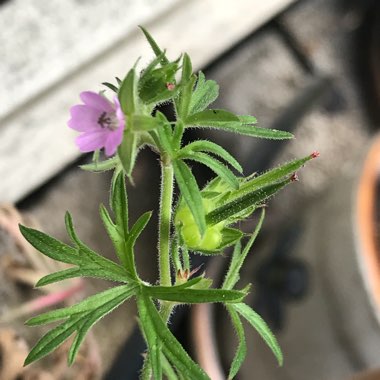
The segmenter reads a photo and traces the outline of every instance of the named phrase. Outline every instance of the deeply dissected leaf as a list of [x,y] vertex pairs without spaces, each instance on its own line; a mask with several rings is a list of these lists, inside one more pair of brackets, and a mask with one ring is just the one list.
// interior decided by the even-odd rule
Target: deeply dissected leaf
[[187,145],[178,153],[178,157],[182,157],[182,154],[186,154],[190,152],[206,152],[211,153],[218,156],[223,159],[238,171],[241,173],[242,172],[242,168],[238,161],[234,157],[218,144],[205,140],[198,140]]
[[134,257],[134,246],[137,239],[149,221],[152,212],[145,212],[135,223],[129,231],[128,223],[128,200],[125,186],[124,173],[119,173],[114,181],[111,198],[111,203],[115,216],[116,224],[114,224],[108,212],[102,204],[100,208],[100,215],[109,236],[115,247],[118,256],[124,266],[134,279],[137,279],[137,274]]
[[118,96],[120,103],[121,108],[124,113],[128,115],[132,115],[136,111],[137,107],[137,79],[136,72],[133,67],[127,74],[125,78],[122,83],[118,92]]
[[179,98],[175,102],[178,119],[185,120],[189,112],[190,102],[191,102],[192,94],[193,89],[196,78],[192,73],[192,64],[189,56],[185,53],[183,57],[182,68],[182,72],[180,86]]
[[182,195],[192,214],[202,236],[206,228],[205,217],[203,206],[202,197],[195,178],[188,166],[184,162],[180,160],[174,160],[173,165],[175,178],[177,182]]
[[20,230],[25,239],[35,248],[46,256],[57,261],[69,264],[74,264],[79,265],[82,263],[82,259],[79,255],[77,249],[74,248],[40,231],[20,225]]
[[186,125],[196,127],[207,127],[219,129],[253,137],[272,139],[280,139],[278,140],[294,138],[292,134],[288,132],[275,130],[254,126],[246,122],[247,117],[243,116],[238,116],[224,110],[206,110],[190,115],[186,120]]
[[200,71],[198,74],[197,83],[192,95],[190,104],[189,113],[191,115],[197,113],[206,109],[210,104],[216,100],[219,94],[219,86],[215,81],[211,80],[205,80],[204,74]]
[[258,190],[268,185],[277,183],[283,179],[288,178],[304,166],[307,162],[314,157],[310,155],[303,158],[294,160],[280,166],[276,168],[270,170],[264,173],[247,180],[240,185],[239,190],[233,191],[228,195],[228,199],[231,200],[238,198],[250,192]]
[[170,62],[169,61],[163,53],[163,52],[160,48],[156,42],[150,34],[144,27],[140,25],[139,27],[142,31],[156,56],[161,58],[160,59],[162,64],[166,64]]
[[118,92],[118,87],[116,86],[111,83],[107,82],[103,82],[102,84],[116,93]]
[[162,150],[164,154],[171,154],[173,149],[172,142],[172,129],[170,124],[166,118],[165,115],[158,111],[156,114],[156,117],[159,121],[161,125],[160,126],[157,131],[159,139],[159,143]]
[[267,200],[292,181],[289,179],[270,185],[264,187],[260,189],[244,195],[238,198],[232,200],[217,208],[206,215],[206,219],[208,224],[216,224],[222,221],[230,218],[253,206],[261,204]]
[[223,249],[230,246],[235,244],[235,243],[241,239],[244,234],[242,231],[238,230],[239,229],[225,227],[222,231],[222,241],[219,247],[219,249]]
[[188,54],[186,52],[183,57],[182,66],[182,70],[181,83],[186,83],[191,79],[192,73],[192,65],[191,60]]
[[187,353],[162,320],[156,308],[150,298],[146,295],[142,293],[137,298],[140,319],[143,314],[144,318],[148,318],[155,331],[155,333],[160,339],[162,350],[164,354],[170,362],[185,379],[210,380],[203,370],[191,359]]
[[177,151],[180,149],[183,135],[184,131],[184,123],[181,121],[183,120],[177,120],[177,122],[175,124],[172,138],[172,142],[173,150]]
[[239,186],[239,182],[238,180],[231,170],[222,163],[211,156],[205,153],[200,152],[190,153],[186,154],[181,154],[181,158],[196,161],[208,167],[216,174],[233,188],[238,190]]
[[179,380],[179,379],[176,373],[170,363],[165,356],[166,355],[161,354],[161,357],[163,373],[165,374],[168,380]]
[[281,349],[278,344],[277,340],[264,320],[253,310],[247,305],[243,303],[236,303],[229,306],[236,311],[250,323],[256,330],[270,348],[274,354],[280,366],[283,364],[283,357]]
[[47,312],[39,315],[28,320],[26,324],[30,326],[35,326],[50,323],[68,318],[75,314],[83,313],[91,311],[97,307],[106,303],[111,300],[134,291],[137,285],[119,285],[121,286],[114,287],[97,294],[90,296],[86,299],[74,305],[67,307]]
[[117,281],[126,282],[130,279],[130,276],[126,269],[117,264],[110,260],[98,254],[91,249],[82,242],[78,237],[74,229],[72,220],[71,215],[67,212],[65,216],[66,229],[73,242],[77,245],[78,249],[78,254],[81,258],[82,262],[78,265],[84,269],[93,269],[98,268],[99,272],[104,274],[109,273],[111,279],[113,279]]
[[178,117],[178,118],[182,120],[186,120],[187,117],[189,112],[191,98],[194,85],[196,79],[194,74],[188,81],[187,83],[181,85],[181,89],[179,101],[178,100],[176,109]]
[[139,81],[139,95],[143,102],[147,104],[153,105],[175,97],[180,89],[175,84],[175,75],[178,69],[178,62],[169,62],[157,68],[153,68],[144,70]]
[[191,115],[187,117],[185,121],[186,125],[197,126],[203,126],[216,127],[223,123],[232,122],[240,123],[238,116],[228,111],[225,110],[215,109],[212,110],[205,110]]
[[116,155],[115,157],[102,161],[98,161],[87,164],[81,165],[80,168],[86,171],[97,172],[103,172],[105,171],[114,169],[119,163],[119,159]]
[[135,265],[134,254],[134,246],[138,238],[142,232],[145,228],[151,218],[152,212],[146,212],[142,215],[141,215],[132,227],[126,241],[126,250],[127,268],[133,268],[133,272],[135,277],[137,276]]
[[[137,303],[139,314],[139,325],[142,332],[145,340],[147,344],[148,352],[148,362],[144,364],[143,374],[142,378],[150,379],[149,373],[153,371],[153,379],[162,379],[162,374],[161,355],[162,350],[161,348],[160,339],[149,315],[146,306],[141,297],[137,296]],[[152,371],[149,371],[151,367]]]
[[234,290],[212,289],[201,289],[183,288],[179,288],[176,286],[169,287],[159,286],[150,286],[145,288],[146,293],[150,296],[157,299],[181,303],[200,303],[223,302],[240,302],[247,294],[243,292]]
[[60,345],[76,331],[77,335],[71,347],[69,355],[69,364],[72,364],[83,340],[87,332],[91,326],[118,306],[135,293],[136,286],[123,285],[98,294],[70,307],[49,312],[31,319],[27,323],[30,325],[38,325],[52,322],[63,319],[67,319],[66,320],[43,336],[31,351],[25,361],[25,365],[29,364],[47,355]]
[[266,209],[262,208],[261,215],[259,220],[252,235],[242,251],[240,244],[236,248],[234,251],[229,268],[222,287],[224,289],[232,289],[238,281],[240,277],[239,273],[241,269],[245,259],[253,244],[257,236],[261,229],[264,220],[265,214],[265,210]]
[[129,226],[128,199],[126,189],[125,179],[124,175],[121,171],[116,177],[112,191],[111,197],[111,201],[112,211],[114,212],[116,224],[125,240],[128,235],[129,231]]
[[122,264],[125,266],[127,265],[125,255],[124,244],[125,240],[123,235],[117,227],[113,222],[105,206],[101,204],[99,210],[102,221],[107,233],[111,240],[114,246],[117,256]]
[[157,121],[154,117],[143,115],[133,115],[131,119],[131,127],[133,131],[138,132],[149,131],[157,128],[158,126]]
[[228,313],[229,313],[238,339],[238,346],[233,360],[231,364],[229,373],[228,380],[232,380],[236,375],[240,369],[242,364],[245,359],[247,352],[247,348],[244,329],[241,321],[238,314],[230,305],[226,305]]
[[127,271],[122,267],[115,263],[99,255],[81,242],[75,233],[72,223],[71,215],[66,213],[66,224],[69,235],[75,243],[77,247],[72,247],[53,238],[44,233],[24,226],[20,226],[20,230],[25,238],[38,250],[45,255],[58,261],[74,265],[75,267],[46,276],[38,282],[38,286],[40,286],[70,278],[87,276],[106,279],[119,282],[129,282],[131,278]]
[[239,120],[244,124],[256,124],[257,122],[257,121],[256,117],[249,115],[238,115]]
[[49,274],[43,277],[36,283],[35,287],[39,287],[48,285],[53,283],[62,281],[73,278],[80,277],[88,277],[88,273],[86,276],[86,272],[77,267],[73,267],[68,269]]
[[138,135],[130,130],[124,130],[124,137],[122,142],[119,146],[117,151],[122,165],[125,172],[131,182],[132,182],[132,173],[135,163],[138,151]]

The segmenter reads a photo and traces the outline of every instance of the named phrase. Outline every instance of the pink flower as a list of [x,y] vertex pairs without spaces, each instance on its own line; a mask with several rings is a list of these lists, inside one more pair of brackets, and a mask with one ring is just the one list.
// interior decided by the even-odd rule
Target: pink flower
[[118,147],[122,142],[125,123],[124,115],[121,109],[118,98],[114,96],[114,104],[104,97],[94,92],[87,91],[81,93],[80,97],[84,104],[74,105],[70,110],[71,118],[68,122],[68,126],[73,129],[82,133],[76,138],[76,142],[81,152],[90,152],[98,149],[105,148],[105,154],[109,156],[113,155]]

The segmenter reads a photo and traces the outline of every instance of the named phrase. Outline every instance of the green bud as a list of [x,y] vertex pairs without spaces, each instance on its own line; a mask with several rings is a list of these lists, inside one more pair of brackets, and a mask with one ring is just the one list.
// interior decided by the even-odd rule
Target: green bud
[[142,74],[139,81],[139,96],[144,103],[148,104],[161,102],[170,99],[175,95],[177,88],[175,85],[175,74],[178,69],[178,62],[171,62],[161,67],[157,68],[148,67]]
[[[208,253],[212,253],[219,250],[223,237],[222,231],[225,226],[225,222],[222,222],[212,226],[207,226],[204,235],[202,236],[190,210],[183,200],[177,210],[175,218],[175,224],[179,230],[183,241],[189,249]],[[203,205],[206,213],[212,211],[215,207],[213,200],[203,198]]]

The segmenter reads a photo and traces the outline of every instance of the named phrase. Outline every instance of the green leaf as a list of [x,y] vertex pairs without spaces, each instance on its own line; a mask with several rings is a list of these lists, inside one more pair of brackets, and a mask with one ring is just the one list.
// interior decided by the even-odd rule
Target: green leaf
[[232,257],[228,272],[225,278],[222,288],[225,289],[233,289],[240,277],[239,274],[245,259],[251,248],[257,236],[261,229],[265,216],[265,210],[266,209],[262,208],[260,218],[256,227],[248,242],[245,246],[243,251],[241,253],[241,249],[235,249]]
[[[175,75],[178,70],[178,62],[170,62],[158,68],[153,68],[149,69],[150,67],[143,71],[139,81],[139,95],[145,104],[161,103],[176,97],[179,90],[178,86],[175,85]],[[169,84],[174,85],[174,88],[169,86]]]
[[150,298],[143,293],[137,297],[137,302],[139,311],[139,315],[143,314],[144,318],[148,318],[155,331],[156,335],[160,338],[163,353],[183,377],[187,379],[210,380],[208,376],[205,373],[190,357],[162,320],[156,308]]
[[230,218],[255,205],[260,205],[292,181],[290,179],[266,186],[260,189],[244,195],[240,197],[228,202],[212,211],[206,215],[206,220],[208,225],[213,225]]
[[199,229],[202,236],[204,234],[206,227],[205,216],[203,206],[202,197],[195,178],[188,166],[184,162],[180,160],[174,160],[173,163],[174,172],[177,183],[183,197],[190,210]]
[[182,72],[181,80],[180,85],[180,91],[178,100],[176,100],[176,110],[178,115],[177,119],[185,120],[187,116],[189,111],[192,93],[196,79],[195,75],[192,74],[192,66],[191,61],[189,56],[185,53],[183,57]]
[[133,67],[127,74],[125,78],[122,83],[118,92],[118,97],[120,102],[121,108],[124,113],[128,115],[132,115],[136,111],[137,105],[137,83],[136,72]]
[[115,157],[102,161],[97,161],[92,163],[81,165],[80,166],[81,169],[86,171],[97,172],[103,172],[109,170],[113,170],[119,163],[119,159],[116,155]]
[[177,151],[180,149],[183,135],[184,131],[184,122],[183,124],[182,120],[177,120],[175,124],[173,133],[172,142],[173,150]]
[[235,244],[235,243],[241,239],[244,234],[243,232],[237,229],[225,227],[222,231],[222,241],[220,247],[219,245],[219,249],[223,249],[230,246]]
[[177,380],[179,379],[173,368],[170,363],[165,356],[162,353],[161,358],[163,372],[166,376],[168,380]]
[[239,189],[239,182],[235,175],[234,175],[230,169],[229,169],[223,164],[211,156],[207,154],[201,152],[189,153],[187,154],[181,154],[181,159],[189,159],[200,163],[208,167],[216,174],[232,187],[234,189]]
[[74,363],[77,354],[87,334],[91,327],[101,319],[111,312],[125,301],[125,300],[133,295],[133,293],[130,293],[126,296],[125,294],[107,302],[107,303],[97,307],[97,308],[86,315],[83,319],[82,325],[77,328],[77,333],[71,346],[68,356],[68,364],[71,365]]
[[237,116],[225,110],[206,110],[193,114],[186,119],[186,125],[196,127],[207,127],[219,129],[253,137],[272,139],[288,139],[293,138],[293,135],[289,132],[257,127],[246,123],[247,116]]
[[205,279],[203,276],[199,276],[188,280],[185,282],[181,284],[177,285],[175,285],[175,289],[184,289],[192,287],[192,288],[196,288],[197,285]]
[[258,127],[254,126],[235,123],[230,123],[232,124],[226,123],[228,124],[218,126],[218,129],[222,129],[228,131],[252,137],[269,139],[274,140],[280,140],[291,139],[295,136],[289,132],[266,128]]
[[124,251],[124,242],[125,240],[123,236],[120,232],[116,225],[113,223],[111,218],[106,208],[101,204],[99,209],[101,218],[107,232],[114,246],[116,254],[122,264],[126,267],[126,261]]
[[113,213],[114,212],[116,223],[124,239],[128,236],[129,230],[128,224],[129,220],[128,205],[128,200],[125,181],[124,173],[120,172],[115,179],[114,186],[112,190],[111,199],[111,204]]
[[283,362],[283,356],[280,348],[278,344],[277,340],[263,319],[253,310],[247,305],[243,303],[237,303],[229,305],[250,323],[257,331],[266,343],[270,348],[274,354],[280,366],[282,366]]
[[22,234],[27,241],[35,248],[46,256],[57,261],[70,264],[75,264],[79,265],[82,261],[82,258],[78,254],[77,250],[74,248],[65,244],[42,232],[20,225],[19,227]]
[[192,286],[193,289],[208,289],[212,286],[213,280],[209,278],[203,277],[202,277],[200,281],[193,285]]
[[225,110],[214,109],[212,110],[207,110],[196,113],[189,116],[186,120],[186,125],[201,126],[218,127],[218,126],[228,122],[235,122],[240,125],[239,117],[230,112]]
[[145,115],[133,115],[132,117],[132,121],[131,126],[133,131],[138,132],[149,131],[157,128],[158,126],[157,120],[153,117]]
[[75,268],[71,268],[53,273],[45,276],[40,279],[36,284],[35,287],[39,287],[48,285],[53,283],[62,281],[73,278],[80,277],[85,277],[79,267],[73,267]]
[[74,316],[67,321],[63,323],[55,328],[51,330],[40,339],[30,352],[25,360],[24,365],[25,366],[44,357],[57,348],[67,339],[75,332],[78,321],[80,324],[81,316]]
[[188,54],[186,52],[183,57],[182,70],[181,83],[185,84],[186,83],[191,79],[192,73],[192,65],[191,60]]
[[172,129],[170,124],[166,118],[162,113],[158,111],[156,114],[156,118],[160,121],[160,126],[157,131],[159,139],[159,143],[163,152],[161,153],[165,153],[171,155],[173,150],[172,143]]
[[168,287],[160,286],[146,286],[145,289],[146,293],[150,296],[157,299],[181,303],[190,303],[188,304],[199,303],[224,302],[241,302],[247,294],[243,292],[234,290],[212,289],[207,289],[177,288],[177,286]]
[[137,285],[133,284],[134,285],[122,285],[114,287],[97,294],[90,296],[86,299],[74,305],[64,308],[58,309],[44,313],[32,318],[25,322],[27,326],[35,326],[50,323],[64,319],[69,318],[75,314],[83,313],[88,312],[92,310],[101,305],[105,304],[109,301],[113,299],[117,298],[122,295],[133,293],[137,289]]
[[240,197],[250,192],[258,190],[263,187],[268,185],[277,183],[285,178],[287,178],[296,172],[305,165],[308,161],[312,159],[310,155],[303,158],[294,160],[280,166],[276,168],[270,170],[258,176],[252,178],[241,184],[239,190],[235,191],[232,191],[228,198],[230,200]]
[[244,124],[256,124],[257,122],[257,121],[256,117],[249,115],[239,115],[238,117],[240,121]]
[[79,260],[69,262],[72,264],[77,264],[82,271],[94,277],[103,278],[121,282],[128,282],[131,278],[131,274],[127,272],[127,270],[112,261],[105,258],[99,255],[84,244],[77,236],[74,229],[71,215],[67,212],[65,216],[66,229],[73,242],[77,245],[77,249]]
[[152,215],[152,211],[148,211],[141,215],[132,227],[129,234],[127,241],[128,250],[130,251],[131,255],[133,255],[133,251],[136,241],[148,223]]
[[137,239],[149,221],[151,216],[151,212],[144,213],[136,222],[130,230],[128,224],[128,199],[125,184],[124,173],[119,173],[114,182],[114,184],[111,199],[112,208],[114,212],[116,220],[116,226],[112,221],[107,211],[104,206],[100,208],[101,217],[109,235],[114,245],[119,258],[124,266],[135,280],[138,277],[135,265],[134,254],[134,246]]
[[219,86],[215,81],[211,80],[205,80],[204,74],[200,71],[198,75],[197,83],[192,95],[190,104],[189,115],[205,110],[210,104],[216,100],[219,94]]
[[125,130],[123,140],[121,144],[118,148],[118,155],[124,170],[130,181],[133,183],[131,175],[134,167],[138,151],[137,145],[138,143],[138,139],[136,134],[130,130]]
[[229,373],[228,380],[232,380],[236,375],[240,369],[242,364],[245,359],[247,353],[247,349],[245,335],[243,326],[238,314],[230,305],[226,305],[227,309],[229,313],[236,333],[238,338],[238,347],[231,365]]
[[77,335],[71,347],[69,355],[69,364],[72,364],[85,335],[91,326],[130,297],[135,294],[136,286],[125,285],[119,287],[113,288],[89,298],[73,306],[63,309],[52,311],[31,319],[27,323],[30,325],[38,325],[63,319],[67,320],[51,330],[41,338],[31,351],[25,361],[25,366],[47,355],[60,345],[77,330]]
[[162,64],[166,64],[170,62],[169,61],[163,53],[163,51],[161,50],[156,42],[146,29],[140,25],[139,26],[140,30],[141,29],[145,36],[153,51],[157,57],[160,57],[161,61]]
[[[154,379],[162,379],[161,353],[162,351],[161,347],[160,340],[151,319],[148,314],[145,303],[141,302],[139,297],[137,297],[137,301],[139,313],[139,319],[140,321],[139,326],[143,333],[144,338],[147,343],[149,363],[152,370]],[[148,366],[144,372],[150,372]]]
[[108,82],[102,82],[102,86],[103,85],[110,89],[116,93],[118,92],[118,87]]
[[220,157],[241,173],[243,170],[239,163],[232,155],[219,145],[209,141],[205,140],[198,140],[187,145],[178,153],[178,157],[182,157],[182,154],[186,154],[189,152],[208,152]]

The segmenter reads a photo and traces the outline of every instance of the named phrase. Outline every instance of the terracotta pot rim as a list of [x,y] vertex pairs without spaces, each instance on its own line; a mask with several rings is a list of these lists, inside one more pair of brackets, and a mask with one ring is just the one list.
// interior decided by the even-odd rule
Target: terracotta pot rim
[[356,224],[358,227],[358,260],[364,275],[364,280],[369,292],[369,296],[374,307],[377,315],[380,319],[380,256],[377,229],[376,202],[377,190],[377,186],[380,176],[380,134],[373,142],[365,158],[358,184],[356,199]]

